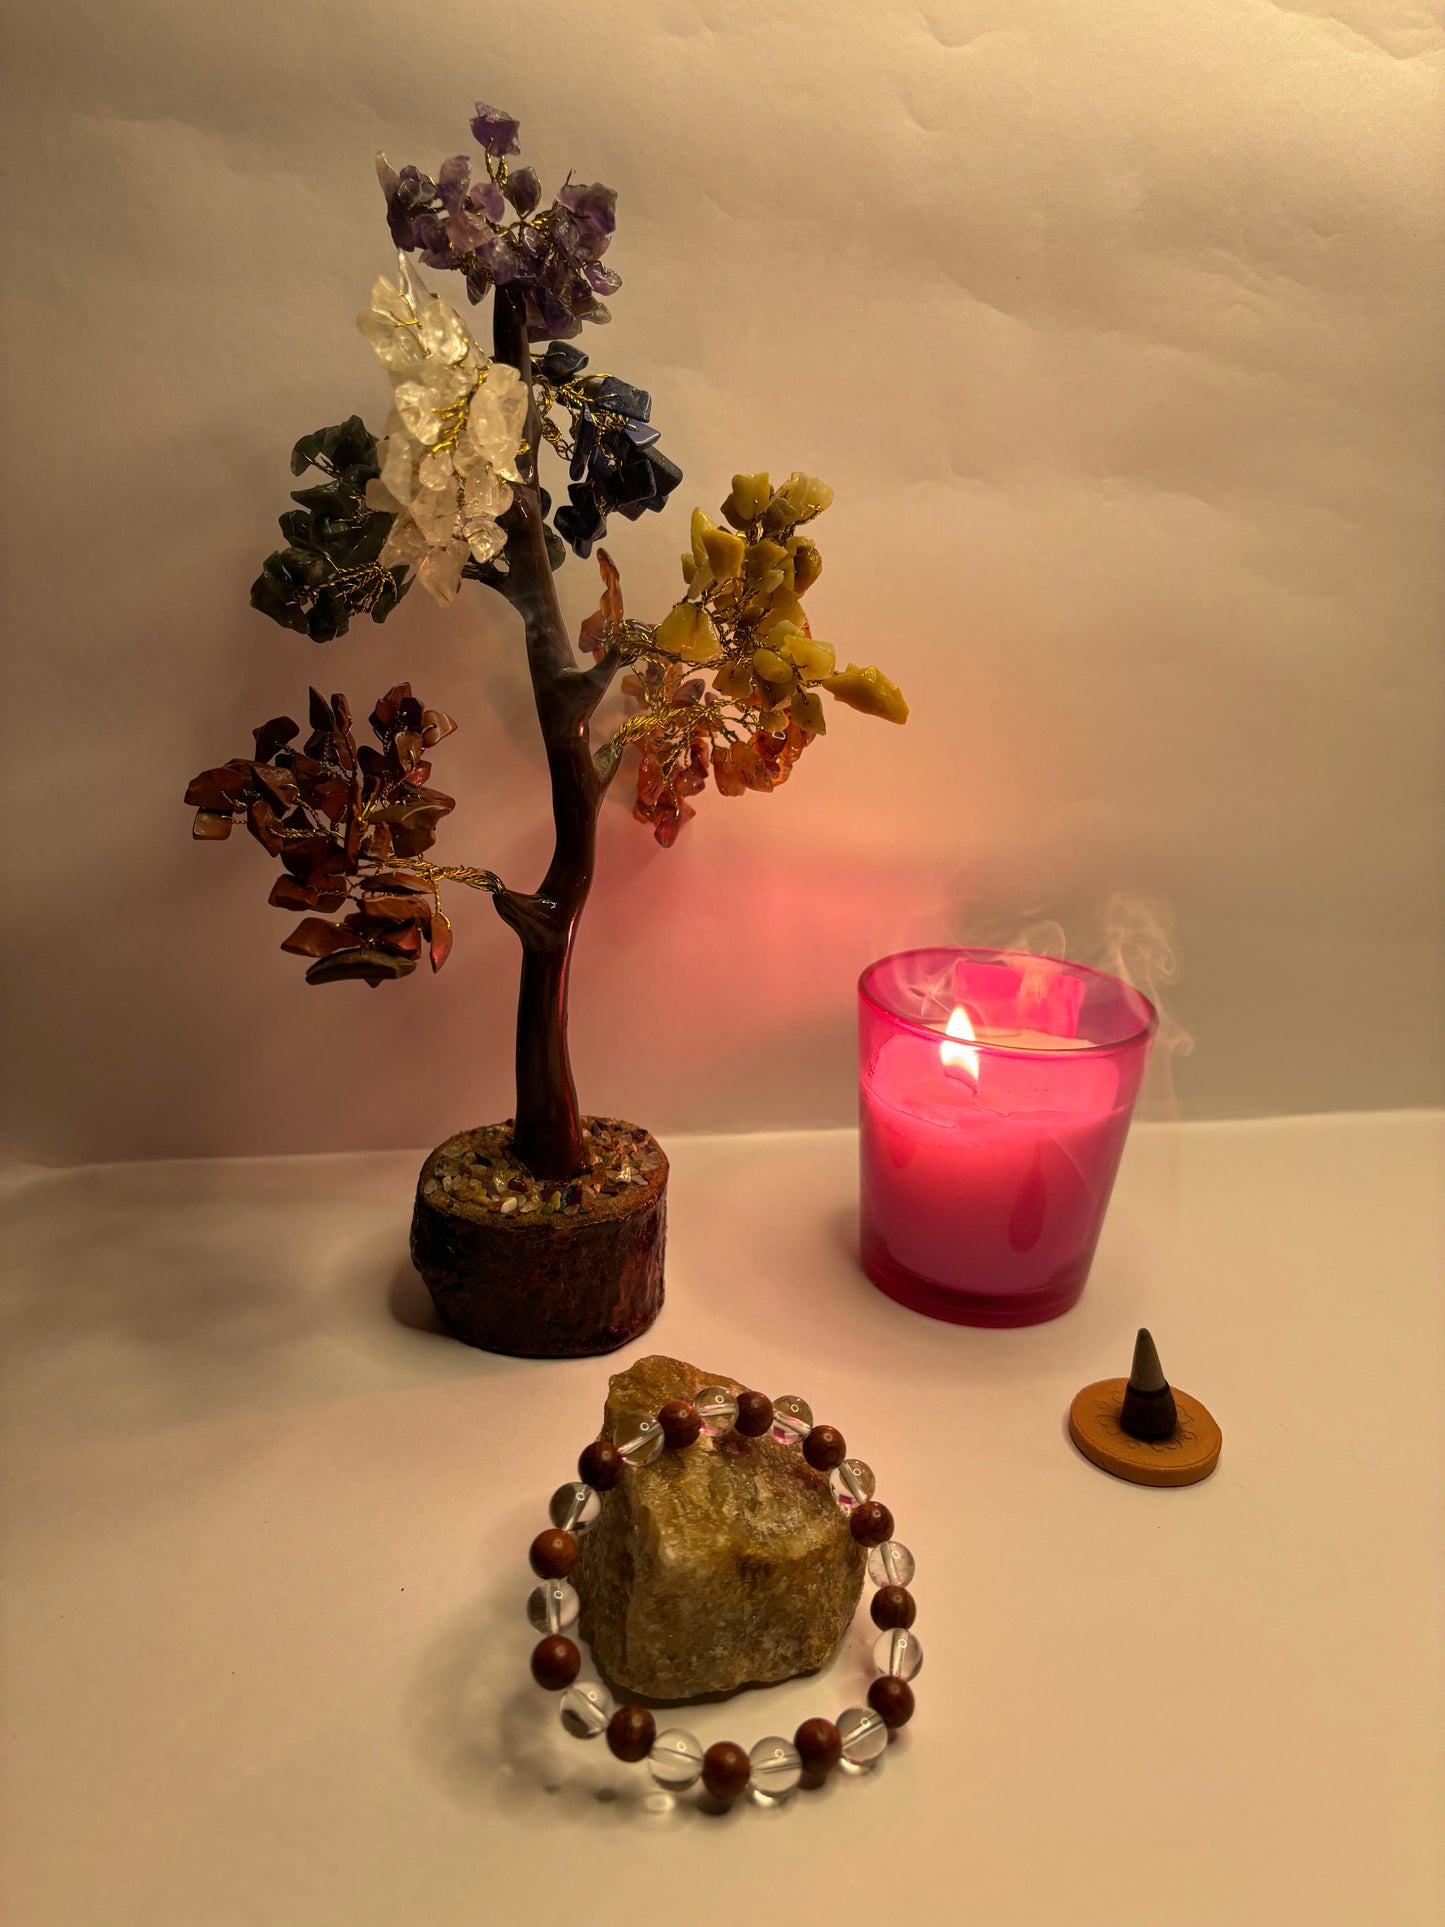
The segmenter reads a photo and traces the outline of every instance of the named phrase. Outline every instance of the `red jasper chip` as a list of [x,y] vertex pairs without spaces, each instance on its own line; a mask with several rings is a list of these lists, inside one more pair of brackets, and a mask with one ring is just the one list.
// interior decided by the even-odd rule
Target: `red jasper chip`
[[810,1718],[799,1726],[794,1736],[794,1744],[797,1750],[805,1773],[820,1781],[837,1766],[842,1756],[842,1741],[836,1725],[825,1718]]
[[608,1746],[618,1759],[636,1764],[646,1758],[652,1747],[656,1736],[655,1720],[651,1712],[637,1705],[627,1704],[616,1708],[606,1729]]
[[911,1688],[907,1682],[893,1675],[884,1675],[875,1679],[868,1690],[868,1703],[880,1716],[889,1730],[896,1730],[907,1723],[915,1710],[915,1699]]
[[658,1419],[662,1427],[666,1446],[675,1450],[691,1446],[701,1433],[701,1419],[694,1405],[687,1401],[673,1400],[665,1403],[659,1408]]
[[849,1528],[856,1543],[871,1547],[884,1543],[893,1537],[894,1519],[888,1507],[877,1500],[868,1500],[854,1508],[849,1517]]
[[533,1571],[541,1578],[564,1578],[575,1568],[579,1550],[576,1538],[569,1532],[559,1529],[551,1529],[539,1533],[532,1543],[529,1552],[530,1563]]
[[757,1391],[745,1390],[738,1395],[738,1408],[734,1423],[735,1431],[745,1437],[753,1438],[763,1435],[771,1427],[773,1416],[773,1404],[771,1400]]
[[916,1617],[916,1603],[910,1592],[901,1586],[885,1585],[874,1593],[870,1606],[870,1613],[875,1625],[884,1630],[907,1629],[913,1625]]
[[733,1801],[744,1791],[750,1778],[750,1762],[748,1754],[741,1746],[729,1741],[721,1741],[709,1747],[704,1756],[702,1778],[707,1791],[720,1801]]
[[824,1424],[813,1427],[802,1445],[803,1454],[807,1462],[817,1470],[827,1472],[840,1464],[846,1455],[846,1443],[842,1434],[833,1426]]
[[548,1690],[559,1690],[569,1685],[577,1678],[580,1668],[580,1654],[578,1648],[569,1638],[559,1634],[543,1638],[534,1648],[531,1658],[531,1671],[538,1685]]
[[622,1479],[625,1469],[625,1462],[614,1444],[604,1439],[598,1439],[585,1447],[578,1460],[579,1478],[599,1493],[615,1488]]

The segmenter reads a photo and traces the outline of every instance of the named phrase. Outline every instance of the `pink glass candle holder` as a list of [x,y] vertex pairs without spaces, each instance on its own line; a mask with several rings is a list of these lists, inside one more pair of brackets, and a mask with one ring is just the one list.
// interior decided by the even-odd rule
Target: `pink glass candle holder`
[[1051,957],[999,950],[939,948],[900,953],[871,965],[859,980],[862,1262],[869,1277],[886,1295],[933,1317],[972,1325],[1015,1326],[1045,1321],[1073,1307],[1084,1288],[1157,1024],[1155,1008],[1141,993],[1108,974]]

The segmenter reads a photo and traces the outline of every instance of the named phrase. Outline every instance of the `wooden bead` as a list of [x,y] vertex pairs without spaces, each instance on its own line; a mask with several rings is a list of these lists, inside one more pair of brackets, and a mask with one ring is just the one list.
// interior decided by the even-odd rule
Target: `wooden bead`
[[657,1416],[662,1427],[667,1448],[677,1450],[693,1445],[701,1433],[701,1419],[695,1407],[689,1401],[671,1400],[661,1406]]
[[637,1705],[627,1704],[616,1709],[606,1729],[608,1745],[617,1758],[629,1763],[636,1763],[645,1759],[650,1751],[656,1736],[655,1720],[651,1712]]
[[914,1694],[908,1683],[893,1675],[883,1675],[873,1681],[868,1692],[868,1704],[878,1713],[890,1731],[904,1726],[912,1716],[915,1706]]
[[559,1529],[549,1529],[538,1534],[531,1545],[529,1553],[530,1563],[534,1572],[541,1578],[565,1578],[573,1569],[578,1559],[578,1546],[576,1538],[569,1532]]
[[846,1443],[842,1434],[833,1426],[824,1424],[813,1427],[803,1444],[803,1454],[808,1463],[817,1470],[827,1472],[840,1464],[846,1455]]
[[580,1669],[580,1654],[576,1645],[562,1634],[544,1637],[534,1648],[531,1658],[531,1668],[533,1676],[538,1685],[548,1690],[559,1690],[571,1684],[576,1678]]
[[626,1464],[614,1444],[604,1439],[597,1439],[587,1446],[579,1456],[578,1465],[579,1478],[600,1493],[615,1488],[622,1479]]
[[894,1519],[888,1507],[877,1500],[868,1500],[854,1508],[849,1515],[849,1526],[854,1540],[860,1544],[871,1547],[884,1543],[893,1537]]
[[773,1416],[773,1405],[771,1400],[761,1393],[746,1389],[738,1395],[738,1409],[734,1424],[735,1431],[745,1437],[758,1437],[769,1431]]
[[817,1779],[825,1777],[839,1762],[842,1756],[841,1737],[835,1724],[825,1718],[810,1718],[799,1726],[794,1736],[794,1744],[797,1750],[805,1773]]
[[721,1741],[709,1747],[704,1756],[702,1775],[704,1786],[714,1798],[725,1802],[734,1800],[746,1789],[750,1775],[749,1755],[741,1746],[729,1741]]
[[913,1625],[916,1617],[916,1602],[908,1590],[898,1585],[885,1585],[874,1593],[870,1606],[870,1613],[875,1625],[883,1630],[906,1629]]

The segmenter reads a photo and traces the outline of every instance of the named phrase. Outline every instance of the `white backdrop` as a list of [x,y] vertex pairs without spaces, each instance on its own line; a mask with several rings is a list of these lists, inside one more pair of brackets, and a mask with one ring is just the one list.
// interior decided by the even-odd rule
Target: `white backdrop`
[[[1111,900],[1174,932],[1184,967],[1170,1010],[1197,1042],[1178,1079],[1187,1115],[1422,1104],[1438,1096],[1437,652],[1441,15],[1417,0],[921,0],[534,0],[518,5],[63,0],[10,21],[5,513],[12,1143],[32,1160],[422,1144],[508,1109],[515,946],[484,900],[458,906],[458,949],[439,980],[307,989],[255,845],[192,846],[180,792],[195,769],[247,751],[252,724],[302,703],[309,679],[368,702],[401,677],[462,720],[436,771],[459,801],[440,852],[533,885],[547,848],[544,779],[514,623],[483,591],[446,613],[414,594],[394,620],[319,649],[249,611],[246,592],[284,506],[291,440],[356,409],[378,424],[386,385],[352,321],[389,254],[371,153],[430,166],[462,148],[476,96],[515,112],[548,193],[568,167],[620,190],[615,324],[582,340],[597,364],[641,383],[686,478],[669,516],[615,530],[630,607],[663,612],[692,501],[714,509],[734,468],[813,468],[837,488],[809,613],[842,656],[883,665],[915,705],[906,733],[843,712],[782,793],[728,802],[711,793],[674,851],[661,852],[615,797],[576,967],[574,1049],[584,1104],[671,1130],[850,1120],[855,973],[886,949],[1062,922],[1075,955],[1102,955]],[[562,573],[571,612],[593,606],[596,575],[573,559]]]

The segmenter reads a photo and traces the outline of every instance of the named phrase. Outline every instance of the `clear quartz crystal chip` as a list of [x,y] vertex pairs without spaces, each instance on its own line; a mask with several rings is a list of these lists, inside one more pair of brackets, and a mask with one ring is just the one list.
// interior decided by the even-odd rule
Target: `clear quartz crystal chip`
[[875,1642],[872,1651],[873,1664],[878,1673],[895,1676],[905,1681],[913,1679],[922,1667],[923,1651],[915,1633],[909,1629],[895,1628],[883,1632]]
[[876,1490],[876,1477],[871,1467],[858,1458],[843,1460],[829,1475],[830,1488],[837,1503],[844,1512],[850,1511],[857,1505],[873,1497]]
[[899,1542],[890,1540],[872,1550],[867,1560],[867,1575],[875,1586],[892,1585],[907,1586],[912,1582],[915,1570],[915,1561],[909,1549]]
[[771,1436],[781,1444],[800,1444],[812,1429],[813,1419],[811,1409],[805,1401],[795,1395],[783,1395],[774,1401],[774,1415]]
[[648,1756],[648,1766],[653,1778],[660,1785],[675,1792],[692,1787],[701,1775],[704,1755],[702,1746],[693,1734],[681,1728],[671,1728],[658,1734]]
[[601,1497],[593,1488],[579,1480],[561,1485],[553,1494],[549,1506],[549,1516],[553,1526],[577,1535],[584,1533],[596,1522],[601,1510]]
[[664,1445],[664,1435],[659,1421],[655,1415],[636,1415],[623,1421],[617,1441],[617,1449],[626,1462],[633,1467],[650,1464],[660,1455]]
[[545,1581],[533,1590],[527,1601],[527,1616],[532,1626],[539,1631],[551,1634],[564,1632],[577,1621],[580,1608],[579,1596],[571,1584],[564,1580],[554,1579]]
[[758,1793],[776,1798],[789,1794],[798,1784],[802,1771],[800,1755],[791,1742],[779,1736],[769,1736],[757,1742],[750,1750],[749,1757],[751,1771],[750,1786]]
[[736,1397],[724,1387],[712,1386],[702,1389],[692,1401],[702,1422],[702,1431],[705,1436],[717,1436],[732,1430],[738,1409]]
[[841,1713],[836,1723],[842,1744],[843,1759],[854,1765],[863,1765],[875,1761],[887,1746],[888,1730],[881,1716],[870,1707],[852,1707]]
[[576,1738],[595,1739],[606,1729],[614,1710],[614,1703],[609,1693],[597,1681],[578,1681],[562,1693],[559,1705],[559,1716],[565,1729]]

